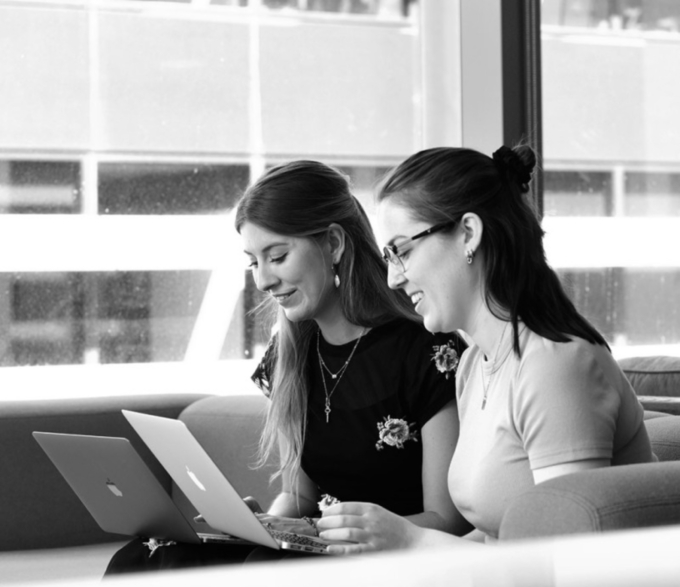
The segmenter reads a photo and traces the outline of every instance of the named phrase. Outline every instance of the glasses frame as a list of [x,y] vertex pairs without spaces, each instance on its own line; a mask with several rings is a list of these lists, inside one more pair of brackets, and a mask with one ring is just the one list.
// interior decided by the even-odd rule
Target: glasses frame
[[402,241],[399,246],[395,244],[383,246],[383,259],[387,265],[391,264],[396,268],[403,272],[407,271],[399,252],[399,247],[411,242],[418,240],[456,225],[459,220],[450,220],[435,225]]

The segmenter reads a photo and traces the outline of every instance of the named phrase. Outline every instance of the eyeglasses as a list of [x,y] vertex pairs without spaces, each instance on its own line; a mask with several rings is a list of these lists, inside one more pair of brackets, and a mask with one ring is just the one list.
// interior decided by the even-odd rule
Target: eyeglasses
[[[383,259],[387,264],[391,264],[396,268],[402,272],[407,271],[402,258],[403,253],[400,253],[399,248],[394,244],[392,245],[388,245],[383,248]],[[459,221],[457,220],[453,220],[435,225],[407,239],[400,244],[400,247],[407,243],[420,239],[453,226]]]

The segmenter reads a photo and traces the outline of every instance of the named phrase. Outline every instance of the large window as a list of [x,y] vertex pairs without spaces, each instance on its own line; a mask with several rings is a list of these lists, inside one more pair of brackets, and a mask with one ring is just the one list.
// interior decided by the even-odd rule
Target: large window
[[262,298],[252,284],[233,224],[233,207],[245,188],[269,166],[297,158],[314,158],[335,165],[350,177],[355,192],[371,213],[373,185],[389,167],[429,142],[460,144],[460,112],[434,94],[443,86],[456,101],[458,52],[443,51],[458,20],[450,2],[434,1],[424,8],[415,0],[218,0],[206,1],[100,0],[0,0],[0,73],[7,81],[0,93],[0,281],[0,380],[4,398],[186,391],[222,393],[255,391],[248,378],[271,333],[254,309]]
[[544,0],[542,4],[543,121],[545,181],[544,208],[552,261],[558,267],[579,308],[605,334],[617,356],[647,354],[680,354],[680,253],[680,110],[676,107],[680,100],[680,2],[657,0]]
[[[534,99],[507,92],[515,77],[502,70],[523,45],[512,41],[533,31],[504,33],[511,5],[498,0],[67,0],[0,0],[0,74],[5,81],[0,97],[0,380],[4,398],[187,391],[240,394],[254,389],[247,380],[271,333],[253,310],[261,298],[249,279],[233,223],[233,204],[252,181],[271,165],[305,156],[335,165],[350,177],[358,198],[373,212],[372,187],[385,170],[418,149],[439,145],[466,145],[490,152],[501,144],[515,102]],[[680,278],[680,137],[680,70],[679,3],[659,0],[542,0],[541,53],[542,66],[543,207],[548,258],[562,276],[580,309],[605,333],[616,354],[680,353],[680,314],[674,301]]]

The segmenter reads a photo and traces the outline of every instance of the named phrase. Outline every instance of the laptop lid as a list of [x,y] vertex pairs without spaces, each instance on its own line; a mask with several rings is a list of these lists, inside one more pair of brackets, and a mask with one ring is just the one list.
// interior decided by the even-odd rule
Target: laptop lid
[[123,535],[198,543],[198,536],[171,498],[128,440],[123,438],[53,433],[35,431],[33,436],[96,521],[104,531]]
[[173,479],[210,526],[222,532],[272,548],[279,549],[279,544],[264,527],[188,429],[184,423],[176,419],[166,418],[122,410],[125,417]]

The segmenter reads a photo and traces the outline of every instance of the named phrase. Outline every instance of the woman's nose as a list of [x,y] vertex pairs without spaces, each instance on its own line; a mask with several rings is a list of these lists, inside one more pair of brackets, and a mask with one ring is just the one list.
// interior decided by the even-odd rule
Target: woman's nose
[[392,289],[398,289],[404,284],[406,280],[402,268],[398,267],[394,264],[390,262],[388,265],[388,269],[387,278],[388,286]]
[[257,289],[263,292],[266,292],[272,289],[276,285],[277,279],[275,275],[266,267],[258,267],[254,272],[253,276]]

